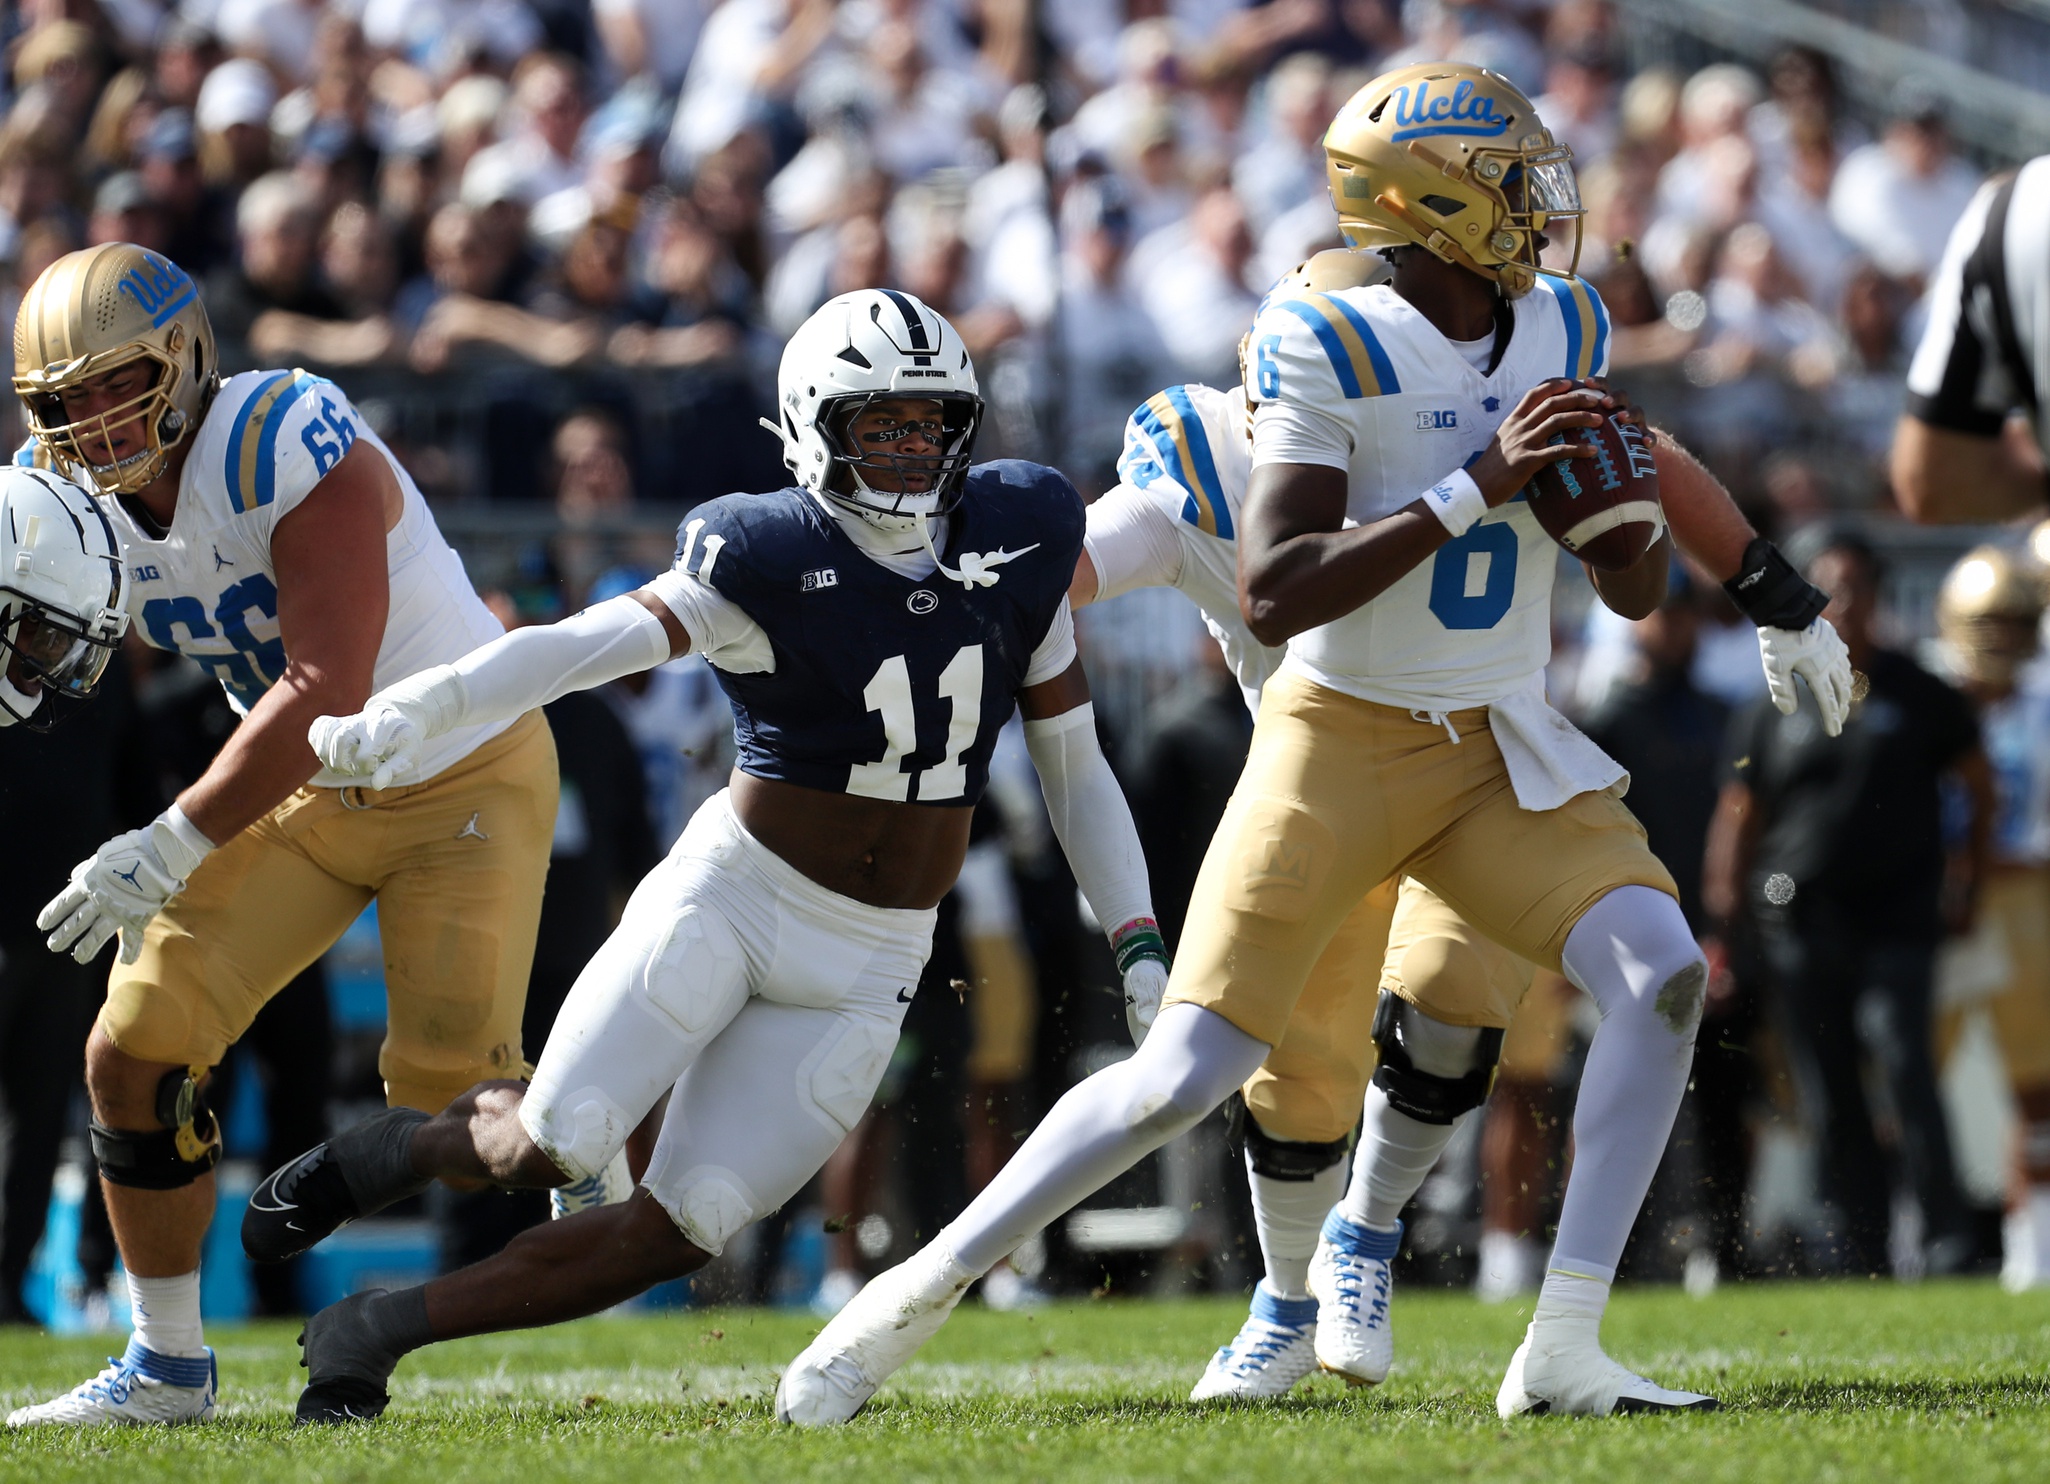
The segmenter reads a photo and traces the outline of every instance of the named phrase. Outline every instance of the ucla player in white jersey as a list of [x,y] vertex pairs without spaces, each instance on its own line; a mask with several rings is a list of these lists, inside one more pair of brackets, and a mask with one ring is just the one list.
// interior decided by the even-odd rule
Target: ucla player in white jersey
[[[1543,462],[1591,452],[1571,435],[1628,404],[1602,386],[1607,319],[1590,288],[1537,267],[1545,227],[1580,215],[1569,161],[1521,94],[1499,76],[1460,64],[1422,64],[1370,82],[1339,114],[1325,140],[1341,227],[1353,247],[1393,250],[1394,285],[1299,296],[1268,305],[1251,332],[1252,474],[1238,529],[1238,605],[1255,640],[1289,650],[1264,692],[1248,765],[1205,859],[1166,1001],[1137,1055],[1070,1090],[999,1175],[923,1252],[872,1282],[783,1373],[778,1415],[801,1424],[844,1423],[944,1320],[962,1290],[1021,1240],[1220,1103],[1279,1046],[1312,968],[1366,892],[1396,873],[1414,876],[1505,949],[1567,973],[1602,1010],[1575,1120],[1576,1168],[1537,1314],[1496,1398],[1502,1414],[1713,1407],[1712,1399],[1659,1387],[1608,1359],[1597,1337],[1616,1263],[1663,1147],[1685,1082],[1707,974],[1665,873],[1614,792],[1622,771],[1543,702],[1555,547],[1514,497]],[[1679,538],[1756,620],[1777,700],[1792,705],[1794,673],[1806,676],[1833,734],[1849,701],[1840,640],[1816,621],[1824,600],[1753,532],[1711,482],[1678,482],[1667,508]],[[1393,1035],[1414,1072],[1443,1082],[1485,1064],[1484,1031],[1410,1014],[1400,1001]],[[1662,539],[1632,571],[1597,576],[1602,597],[1622,612],[1646,612],[1662,596],[1669,545]],[[1339,1212],[1325,1228],[1336,1266],[1357,1277],[1391,1254],[1390,1235]]]
[[[1507,1028],[1532,980],[1533,966],[1475,931],[1427,887],[1410,880],[1384,884],[1365,896],[1314,966],[1279,1043],[1243,1089],[1247,1170],[1266,1273],[1241,1332],[1213,1356],[1191,1399],[1281,1396],[1318,1364],[1358,1383],[1378,1383],[1392,1363],[1388,1259],[1348,1248],[1393,1248],[1400,1236],[1398,1213],[1420,1186],[1457,1123],[1486,1098]],[[1245,389],[1168,387],[1137,409],[1127,423],[1119,483],[1091,506],[1083,556],[1070,597],[1077,608],[1145,586],[1175,586],[1197,604],[1258,716],[1261,689],[1285,656],[1252,636],[1237,603],[1237,530],[1251,469],[1251,406]],[[1317,255],[1274,285],[1268,304],[1384,281],[1388,265],[1364,253],[1335,249]],[[1678,445],[1661,433],[1654,455],[1683,525],[1692,529],[1697,511],[1728,509],[1728,494]],[[1420,1047],[1398,1045],[1396,1057],[1377,1068],[1376,1039],[1426,1028],[1431,1021],[1460,1033],[1459,1055],[1445,1077],[1415,1063]],[[1368,1230],[1368,1243],[1319,1237],[1342,1197],[1345,1221]],[[1348,1187],[1344,1162],[1348,1134],[1362,1115],[1366,1121]],[[1467,1055],[1465,1031],[1483,1031],[1479,1057]]]
[[503,630],[477,597],[409,477],[332,382],[290,369],[219,378],[214,337],[190,276],[159,255],[131,244],[105,244],[58,259],[31,286],[15,322],[15,382],[33,432],[16,462],[54,468],[98,490],[127,564],[129,612],[148,643],[185,654],[219,677],[242,721],[203,776],[151,825],[106,842],[37,918],[52,948],[84,961],[118,938],[107,998],[85,1048],[92,1142],[137,1324],[124,1356],[65,1396],[14,1412],[9,1425],[183,1422],[212,1416],[217,1373],[200,1324],[199,1255],[214,1206],[220,1131],[205,1098],[207,1076],[267,1001],[378,901],[390,1016],[379,1065],[391,1103],[433,1112],[484,1075],[517,1075],[524,1066],[519,1030],[558,791],[554,747],[538,710],[454,732],[436,742],[404,790],[374,798],[319,763],[305,736],[315,715],[355,707],[377,685],[462,654]]
[[1097,741],[1066,597],[1083,537],[1082,501],[1056,470],[1014,460],[969,466],[982,405],[972,365],[951,325],[908,294],[867,289],[830,299],[789,341],[779,371],[779,425],[794,487],[700,505],[681,530],[676,567],[649,585],[554,625],[525,629],[380,692],[360,714],[316,723],[315,747],[328,763],[379,786],[407,776],[440,736],[695,652],[705,656],[734,706],[738,759],[730,785],[703,805],[570,992],[529,1086],[502,1079],[481,1084],[433,1121],[387,1114],[301,1157],[267,1182],[294,1210],[251,1216],[244,1243],[280,1257],[443,1174],[549,1188],[598,1174],[664,1094],[673,1091],[642,1186],[624,1203],[587,1209],[518,1238],[499,1255],[414,1289],[354,1295],[308,1321],[302,1423],[377,1416],[401,1356],[429,1342],[588,1315],[706,1263],[742,1228],[792,1198],[860,1119],[889,1059],[930,947],[937,903],[959,874],[999,733],[1017,709],[1059,840],[1121,967],[1135,1036],[1150,1022],[1167,977],[1136,828]]
[[[1952,568],[1937,595],[1937,628],[1949,676],[1977,707],[1996,797],[1988,866],[1979,888],[1975,922],[1961,944],[1953,976],[1970,987],[1939,1008],[1935,1050],[1938,1067],[1948,1060],[1970,1009],[1982,1004],[1992,1023],[2020,1124],[2003,1236],[2002,1283],[2014,1290],[2050,1287],[2050,684],[2038,655],[2047,574],[2034,556],[1988,545],[1971,551]],[[2050,553],[2050,521],[2037,526],[2035,549]]]

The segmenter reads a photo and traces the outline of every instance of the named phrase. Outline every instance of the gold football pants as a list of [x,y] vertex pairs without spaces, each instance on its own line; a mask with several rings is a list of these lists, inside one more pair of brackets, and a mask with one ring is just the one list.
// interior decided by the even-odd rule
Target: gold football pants
[[1620,885],[1641,884],[1678,896],[1670,875],[1646,847],[1643,829],[1609,793],[1584,793],[1554,811],[1528,811],[1519,807],[1484,707],[1453,713],[1447,725],[1342,694],[1285,672],[1267,685],[1248,762],[1201,867],[1166,1001],[1202,1004],[1269,1046],[1280,1046],[1313,968],[1369,890],[1397,873],[1413,876],[1467,923],[1520,958],[1557,971],[1565,939],[1586,908]]
[[120,1050],[145,1062],[216,1066],[269,999],[327,950],[373,899],[377,901],[389,1010],[379,1067],[390,1102],[434,1112],[481,1079],[522,1075],[521,1023],[558,796],[557,759],[546,721],[536,710],[426,782],[380,791],[304,787],[265,817],[214,851],[149,925],[138,962],[115,965],[98,1025]]

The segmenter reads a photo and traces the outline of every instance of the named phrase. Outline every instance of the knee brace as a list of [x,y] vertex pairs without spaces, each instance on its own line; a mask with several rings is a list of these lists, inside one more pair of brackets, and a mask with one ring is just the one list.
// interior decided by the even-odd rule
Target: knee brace
[[[1505,1032],[1500,1028],[1473,1028],[1469,1049],[1463,1055],[1467,1068],[1462,1074],[1447,1071],[1444,1056],[1422,1052],[1417,1043],[1435,1031],[1451,1033],[1465,1030],[1436,1023],[1388,989],[1381,989],[1371,1033],[1380,1057],[1372,1080],[1396,1110],[1423,1123],[1446,1126],[1487,1099],[1500,1058]],[[1438,1067],[1430,1070],[1418,1065],[1418,1054]]]
[[1308,1182],[1346,1157],[1349,1140],[1344,1137],[1326,1142],[1299,1142],[1278,1139],[1268,1134],[1251,1114],[1241,1094],[1236,1094],[1226,1103],[1227,1137],[1235,1152],[1242,1146],[1250,1171],[1261,1176],[1285,1182]]
[[111,1183],[140,1189],[171,1190],[188,1186],[219,1163],[222,1144],[218,1122],[209,1106],[201,1080],[208,1068],[174,1068],[161,1079],[156,1092],[155,1112],[162,1129],[142,1132],[109,1128],[95,1119],[88,1125],[93,1153],[101,1175]]

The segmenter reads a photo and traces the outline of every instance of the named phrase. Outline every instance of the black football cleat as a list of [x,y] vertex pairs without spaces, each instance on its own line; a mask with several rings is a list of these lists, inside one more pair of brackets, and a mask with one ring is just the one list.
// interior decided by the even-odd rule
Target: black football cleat
[[280,1262],[303,1253],[343,1225],[424,1190],[430,1182],[413,1174],[406,1152],[412,1132],[428,1116],[410,1108],[392,1108],[354,1126],[269,1174],[251,1194],[241,1227],[244,1252],[255,1262]]
[[370,1421],[381,1417],[389,1403],[389,1394],[383,1386],[367,1381],[344,1378],[324,1383],[309,1384],[302,1392],[295,1411],[294,1427],[336,1425],[358,1421]]
[[372,1420],[381,1416],[390,1402],[387,1385],[400,1357],[382,1337],[370,1314],[370,1305],[387,1296],[387,1289],[372,1289],[349,1296],[311,1316],[297,1339],[302,1349],[301,1365],[310,1375],[295,1410],[295,1427]]

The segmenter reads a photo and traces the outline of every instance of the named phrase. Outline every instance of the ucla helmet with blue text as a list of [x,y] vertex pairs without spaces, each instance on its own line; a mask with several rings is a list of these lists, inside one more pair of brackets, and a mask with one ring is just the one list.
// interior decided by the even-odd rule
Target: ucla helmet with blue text
[[[1340,109],[1324,137],[1328,179],[1342,234],[1350,247],[1369,251],[1411,245],[1495,281],[1509,298],[1529,292],[1540,272],[1570,278],[1577,267],[1582,209],[1569,146],[1555,139],[1524,94],[1500,74],[1467,63],[1431,62],[1396,69],[1369,82]],[[1570,266],[1561,270],[1540,265],[1541,236],[1565,220],[1576,228]]]
[[[59,465],[103,494],[135,493],[161,476],[173,448],[195,433],[219,382],[215,337],[191,276],[162,255],[132,243],[108,243],[69,253],[45,268],[25,294],[15,321],[13,387],[27,408],[31,433]],[[152,371],[149,383],[120,404],[76,421],[65,412],[64,393],[139,361]],[[133,424],[138,449],[100,464],[89,458],[87,444],[110,450]]]
[[[782,440],[784,461],[800,486],[884,530],[908,532],[951,509],[961,496],[984,406],[972,361],[957,332],[946,319],[912,296],[895,290],[864,289],[834,296],[791,335],[778,366],[778,421],[763,420]],[[942,410],[938,457],[911,459],[893,453],[887,441],[869,449],[852,447],[847,426],[868,404],[890,398],[915,398],[938,402]],[[868,475],[901,473],[912,464],[931,478],[922,492],[878,489]]]
[[90,492],[51,470],[0,465],[0,727],[23,721],[46,727],[62,714],[46,700],[81,701],[93,691],[129,625],[126,607],[129,579],[112,525]]

